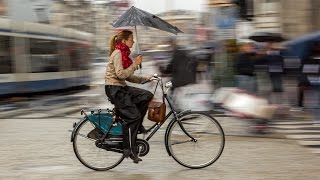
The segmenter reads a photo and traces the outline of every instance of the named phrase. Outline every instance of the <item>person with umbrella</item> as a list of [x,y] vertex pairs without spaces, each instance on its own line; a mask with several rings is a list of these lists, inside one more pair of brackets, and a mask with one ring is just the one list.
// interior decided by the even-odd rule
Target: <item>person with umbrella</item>
[[[123,152],[125,157],[130,157],[135,164],[142,160],[137,156],[136,140],[138,131],[142,132],[146,132],[142,125],[143,119],[147,111],[149,103],[153,96],[151,92],[141,89],[128,86],[125,81],[129,81],[135,83],[141,83],[150,79],[153,76],[147,77],[137,76],[133,74],[138,68],[139,65],[141,69],[142,56],[139,55],[134,63],[129,57],[130,49],[133,45],[133,32],[128,30],[124,30],[112,37],[110,44],[110,49],[109,54],[110,56],[106,72],[106,82],[105,91],[110,100],[118,111],[118,114],[124,119],[123,130],[123,144],[124,148]],[[137,42],[137,54],[141,54],[138,44],[138,39],[136,26],[146,26],[151,27],[175,34],[183,32],[181,30],[158,17],[148,12],[142,10],[133,6],[111,23],[111,25],[116,28],[133,26],[135,30],[135,34]]]
[[148,108],[148,104],[153,97],[152,93],[146,90],[129,86],[125,83],[128,81],[134,83],[141,83],[148,80],[153,76],[145,77],[134,75],[134,73],[138,68],[142,61],[142,56],[140,55],[136,57],[135,61],[132,61],[129,56],[130,50],[134,43],[132,31],[127,30],[123,30],[111,38],[110,44],[109,59],[106,70],[105,83],[105,92],[109,99],[115,106],[117,112],[123,120],[123,153],[125,157],[130,157],[135,164],[142,160],[137,156],[136,139],[139,130],[142,133],[146,131],[142,125],[143,120]]
[[320,64],[320,42],[318,41],[313,41],[310,50],[311,51],[309,56],[302,60],[301,72],[298,76],[298,106],[303,108],[304,104],[304,91],[306,90],[313,91],[313,97],[317,96],[317,90],[319,90]]
[[284,61],[282,56],[280,53],[280,49],[279,42],[281,42],[285,40],[285,38],[281,36],[282,35],[278,33],[262,32],[257,32],[250,36],[249,35],[249,39],[259,42],[263,42],[267,43],[266,48],[266,54],[264,58],[264,62],[268,65],[268,69],[272,86],[272,91],[275,92],[281,92],[283,91],[282,82],[282,77]]

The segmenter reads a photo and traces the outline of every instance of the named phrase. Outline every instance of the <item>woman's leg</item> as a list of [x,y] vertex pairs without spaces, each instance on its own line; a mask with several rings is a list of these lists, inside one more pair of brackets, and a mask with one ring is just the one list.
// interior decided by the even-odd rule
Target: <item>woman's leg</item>
[[283,91],[282,84],[282,78],[280,73],[270,73],[270,77],[272,85],[273,92],[281,92]]
[[136,146],[136,138],[139,126],[140,126],[141,122],[141,114],[138,108],[132,100],[131,98],[131,94],[129,93],[125,87],[113,86],[109,86],[107,87],[106,88],[106,93],[107,95],[115,106],[120,116],[124,120],[123,127],[123,138],[124,154],[127,158],[131,153],[132,155],[133,156],[129,156],[134,160],[135,163],[142,160],[141,159],[137,157]]
[[128,91],[131,95],[131,98],[134,103],[135,103],[139,110],[141,115],[141,119],[140,121],[141,123],[138,129],[144,130],[142,124],[144,117],[145,116],[148,109],[148,105],[152,98],[153,98],[153,94],[149,91],[142,89],[128,86],[126,87]]

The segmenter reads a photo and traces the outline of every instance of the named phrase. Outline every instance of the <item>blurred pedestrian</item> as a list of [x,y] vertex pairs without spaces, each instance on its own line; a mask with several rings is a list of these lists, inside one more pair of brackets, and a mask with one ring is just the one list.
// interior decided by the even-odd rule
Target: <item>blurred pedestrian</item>
[[256,54],[254,50],[254,44],[250,42],[245,42],[240,44],[240,53],[236,56],[234,64],[234,68],[236,75],[235,75],[237,87],[241,89],[243,89],[251,93],[255,94],[257,90],[256,76],[254,67],[256,62],[256,57],[255,59]]
[[311,47],[310,51],[311,51],[309,56],[305,59],[302,60],[301,73],[298,78],[298,106],[303,108],[304,104],[304,95],[306,90],[310,90],[313,91],[314,98],[316,99],[317,94],[319,93],[318,91],[320,83],[320,79],[319,81],[320,75],[320,42],[314,42]]
[[195,67],[191,64],[193,63],[187,53],[186,50],[179,46],[178,46],[175,38],[169,38],[167,42],[170,47],[171,47],[172,55],[171,59],[166,68],[162,70],[164,73],[171,74],[171,80],[173,85],[172,90],[173,93],[176,88],[195,82]]
[[192,61],[185,49],[177,45],[177,42],[175,38],[171,37],[166,42],[169,46],[170,47],[172,56],[168,64],[165,68],[161,69],[160,68],[161,73],[168,74],[170,78],[171,76],[171,81],[173,86],[171,89],[171,99],[172,99],[177,111],[178,111],[183,107],[179,107],[179,106],[177,98],[177,88],[179,88],[189,84],[195,83],[196,79],[196,65],[195,61]]
[[151,77],[134,76],[134,71],[137,70],[142,61],[142,56],[136,57],[135,61],[132,61],[129,56],[130,52],[131,52],[129,48],[132,48],[134,42],[133,39],[133,32],[126,30],[124,30],[113,36],[110,43],[109,60],[106,70],[105,83],[105,91],[112,104],[114,104],[118,114],[123,120],[123,153],[125,157],[130,157],[135,164],[142,160],[137,156],[136,140],[138,131],[142,132],[146,130],[142,126],[143,119],[147,111],[149,102],[152,98],[153,94],[146,90],[133,87],[127,86],[126,81],[134,83],[142,83],[142,82],[150,79]]
[[267,63],[268,67],[269,74],[272,86],[272,92],[282,92],[283,90],[283,85],[282,78],[284,62],[283,56],[281,54],[280,47],[278,43],[271,42],[267,42],[267,49],[265,58]]
[[298,107],[303,108],[304,106],[304,98],[305,100],[304,92],[309,89],[310,89],[311,84],[310,83],[307,77],[304,73],[301,73],[298,77]]

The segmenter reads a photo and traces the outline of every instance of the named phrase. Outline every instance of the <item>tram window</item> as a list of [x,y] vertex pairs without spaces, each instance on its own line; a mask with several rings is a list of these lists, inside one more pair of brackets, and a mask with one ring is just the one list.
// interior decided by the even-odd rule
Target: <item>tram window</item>
[[81,52],[81,66],[79,67],[81,70],[85,70],[89,69],[89,48],[87,46],[83,45],[80,46]]
[[11,53],[11,44],[10,37],[6,36],[0,36],[0,74],[14,73],[13,72]]
[[31,72],[35,73],[40,72],[55,72],[59,71],[59,58],[57,46],[57,42],[55,41],[39,39],[30,39],[30,47],[31,67]]
[[88,60],[89,54],[89,49],[85,45],[73,43],[70,43],[69,46],[69,54],[71,62],[71,69],[74,70],[85,70],[89,68],[89,58]]
[[71,70],[78,70],[79,68],[80,59],[81,55],[80,57],[80,52],[76,45],[72,43],[70,43],[69,46],[70,46],[69,53],[71,64]]

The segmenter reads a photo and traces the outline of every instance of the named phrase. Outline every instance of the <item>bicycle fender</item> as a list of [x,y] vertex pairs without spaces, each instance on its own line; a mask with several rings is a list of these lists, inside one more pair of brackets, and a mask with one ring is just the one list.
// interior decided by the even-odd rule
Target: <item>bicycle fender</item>
[[[165,144],[166,150],[169,156],[171,156],[171,153],[168,146],[168,140],[169,130],[173,124],[176,120],[177,119],[173,118],[172,119],[169,123],[166,129],[165,136]],[[179,118],[185,114],[189,113],[192,111],[190,110],[186,110],[181,112],[177,115],[178,117]]]
[[74,123],[73,125],[73,129],[71,135],[71,142],[73,142],[75,134],[75,131],[81,123],[82,122],[87,119],[85,118],[84,118],[80,120],[79,121]]

